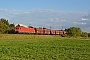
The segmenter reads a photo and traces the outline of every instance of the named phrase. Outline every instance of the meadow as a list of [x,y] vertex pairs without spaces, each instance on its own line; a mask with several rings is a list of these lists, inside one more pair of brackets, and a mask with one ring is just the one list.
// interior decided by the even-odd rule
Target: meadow
[[0,60],[90,60],[90,39],[88,38],[89,39],[81,38],[70,38],[57,36],[51,35],[29,35],[25,34],[27,35],[23,34],[0,34]]

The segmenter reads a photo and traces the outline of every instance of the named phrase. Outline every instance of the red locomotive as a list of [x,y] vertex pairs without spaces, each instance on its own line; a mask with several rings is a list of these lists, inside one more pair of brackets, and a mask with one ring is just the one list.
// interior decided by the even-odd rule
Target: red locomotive
[[15,32],[18,33],[35,33],[35,29],[33,28],[28,28],[18,25],[17,25],[15,29]]
[[66,31],[60,30],[53,30],[45,28],[28,28],[18,25],[17,25],[15,29],[15,32],[18,33],[32,33],[42,35],[66,35]]

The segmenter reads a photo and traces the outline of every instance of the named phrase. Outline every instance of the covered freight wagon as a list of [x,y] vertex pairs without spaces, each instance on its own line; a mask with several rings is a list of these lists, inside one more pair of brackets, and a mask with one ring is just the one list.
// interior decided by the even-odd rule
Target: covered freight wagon
[[35,28],[35,32],[36,34],[40,34],[43,35],[41,34],[45,35],[49,35],[50,33],[50,29],[39,28]]

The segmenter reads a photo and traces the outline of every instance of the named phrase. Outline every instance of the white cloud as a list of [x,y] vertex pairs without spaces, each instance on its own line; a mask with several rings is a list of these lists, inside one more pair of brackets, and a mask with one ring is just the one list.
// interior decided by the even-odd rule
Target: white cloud
[[74,24],[78,24],[78,22],[73,22]]
[[66,22],[66,20],[61,20],[62,22]]
[[87,24],[83,22],[80,24],[85,24],[83,25]]
[[[64,26],[64,28],[70,27],[73,26],[78,26],[83,27],[83,30],[87,25],[87,27],[90,26],[89,21],[90,23],[89,14],[88,12],[72,12],[62,11],[50,9],[45,9],[31,10],[30,11],[18,10],[13,9],[13,10],[4,9],[0,8],[0,18],[4,18],[8,19],[10,23],[20,24],[19,23],[29,26],[27,25],[31,24],[32,26],[39,27],[41,26],[44,27],[52,26],[54,28],[52,29],[57,28],[57,29],[60,28],[60,25]],[[86,17],[87,16],[89,17]]]
[[79,24],[85,25],[87,23],[83,22],[72,22],[76,25]]
[[87,20],[89,19],[83,18],[81,19],[83,20]]
[[49,21],[53,22],[54,21],[53,18],[49,18]]

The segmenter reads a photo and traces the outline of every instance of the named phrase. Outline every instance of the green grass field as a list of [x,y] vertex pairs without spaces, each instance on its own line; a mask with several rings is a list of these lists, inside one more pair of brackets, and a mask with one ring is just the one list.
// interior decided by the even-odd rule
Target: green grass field
[[0,34],[0,60],[90,60],[90,39],[76,38],[69,38],[57,36],[47,35],[34,35],[14,34],[8,35],[10,34]]

